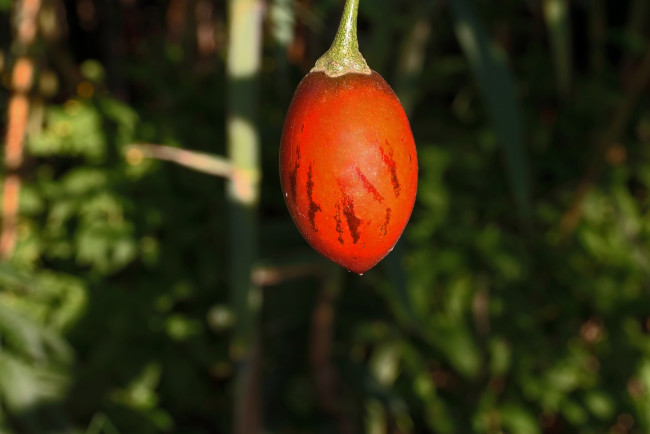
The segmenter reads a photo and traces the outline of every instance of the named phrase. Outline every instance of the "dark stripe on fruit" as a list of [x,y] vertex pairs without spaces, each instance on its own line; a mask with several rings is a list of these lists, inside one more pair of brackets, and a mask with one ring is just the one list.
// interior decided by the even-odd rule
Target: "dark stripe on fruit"
[[363,184],[365,189],[372,194],[375,200],[379,202],[383,202],[383,197],[377,190],[374,186],[365,176],[361,171],[359,167],[356,167],[357,174],[359,178]]
[[309,203],[308,217],[311,224],[313,230],[316,232],[318,231],[315,225],[315,217],[316,213],[321,211],[320,205],[316,204],[313,199],[313,191],[314,183],[312,177],[312,167],[310,163],[308,174],[308,179],[306,185],[307,195]]
[[336,211],[334,216],[336,225],[335,227],[336,231],[338,234],[338,239],[339,243],[343,245],[344,243],[343,235],[343,231],[341,215],[341,206],[340,202],[336,202],[335,207]]
[[356,215],[354,209],[354,202],[351,197],[344,193],[343,204],[344,202],[344,207],[343,212],[350,231],[352,237],[353,243],[357,243],[360,237],[359,231],[359,227],[362,222]]
[[387,228],[390,221],[391,213],[391,208],[386,208],[386,214],[384,222],[381,227],[380,230],[383,236],[387,234]]
[[380,150],[383,162],[387,165],[391,173],[391,180],[396,197],[398,197],[401,189],[397,174],[396,168],[396,164],[393,158],[393,150],[390,146],[387,139],[385,143],[390,152],[388,153],[385,152],[383,147],[380,146]]
[[300,166],[300,161],[301,157],[300,150],[300,142],[296,148],[296,161],[294,167],[291,171],[289,175],[290,186],[291,190],[291,198],[294,204],[296,203],[297,172]]

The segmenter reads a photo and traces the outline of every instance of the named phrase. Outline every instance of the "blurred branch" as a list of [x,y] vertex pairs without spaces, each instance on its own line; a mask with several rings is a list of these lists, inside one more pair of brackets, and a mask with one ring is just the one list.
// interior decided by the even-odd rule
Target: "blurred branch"
[[25,132],[29,110],[29,93],[32,87],[34,71],[34,61],[28,53],[35,39],[37,31],[37,24],[38,13],[41,5],[40,0],[23,0],[15,10],[14,18],[16,22],[17,31],[16,38],[16,49],[19,56],[14,65],[12,75],[12,95],[8,104],[8,115],[4,154],[4,167],[6,171],[6,177],[3,187],[2,212],[2,229],[0,235],[0,257],[7,259],[13,254],[16,240],[16,230],[21,182],[18,172],[23,162],[23,152]]
[[314,373],[314,377],[316,385],[316,391],[321,408],[330,415],[336,414],[338,408],[336,396],[336,386],[338,382],[338,377],[336,370],[331,361],[331,355],[334,321],[334,301],[338,292],[339,280],[330,278],[324,281],[319,292],[313,312],[311,334],[309,350],[309,360]]
[[564,239],[573,232],[582,217],[582,211],[585,199],[594,186],[605,167],[605,158],[608,152],[616,145],[619,138],[628,124],[644,88],[648,85],[650,77],[650,43],[641,62],[631,79],[623,97],[615,111],[611,120],[596,146],[589,166],[579,185],[569,208],[562,217],[560,223],[560,240]]
[[314,277],[323,278],[326,274],[326,270],[322,263],[313,263],[311,264],[299,264],[280,267],[257,267],[252,271],[251,279],[254,285],[261,286],[271,286],[281,284],[285,282],[306,277]]
[[151,144],[131,144],[126,149],[126,159],[130,162],[138,162],[143,158],[149,158],[170,161],[193,170],[206,173],[212,175],[228,178],[233,175],[233,166],[226,158],[198,152],[185,150],[168,146]]
[[216,46],[213,4],[210,0],[198,0],[195,5],[196,33],[196,40],[197,50],[200,56],[207,57],[213,54],[216,50]]
[[321,410],[338,421],[337,432],[344,434],[353,432],[352,424],[345,415],[345,411],[341,404],[339,374],[332,360],[332,350],[334,334],[334,319],[335,315],[334,304],[341,290],[342,271],[340,267],[332,265],[324,279],[313,312],[309,351],[309,360],[314,376],[317,397]]
[[188,0],[170,0],[169,3],[166,14],[167,34],[170,41],[177,44],[181,42],[186,25],[187,16]]
[[548,29],[550,43],[555,69],[558,92],[560,97],[564,98],[568,97],[571,88],[572,76],[572,68],[571,37],[568,1],[564,0],[544,0],[543,5],[544,18]]

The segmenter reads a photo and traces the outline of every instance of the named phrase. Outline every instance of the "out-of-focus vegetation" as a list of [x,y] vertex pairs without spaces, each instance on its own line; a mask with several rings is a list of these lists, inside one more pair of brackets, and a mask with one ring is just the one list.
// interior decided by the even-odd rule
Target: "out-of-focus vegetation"
[[[340,0],[267,0],[263,6],[261,68],[257,77],[227,82],[228,4],[213,0],[126,1],[44,0],[40,8],[37,37],[27,53],[35,68],[23,164],[15,250],[0,266],[0,433],[225,433],[237,426],[234,408],[260,414],[265,433],[650,433],[650,4],[645,0],[480,0],[362,1],[359,13],[360,47],[370,65],[394,87],[409,114],[419,153],[420,181],[415,211],[399,246],[382,264],[359,278],[321,260],[300,237],[284,206],[277,174],[278,146],[284,112],[298,82],[332,40],[344,2]],[[252,282],[262,288],[259,312],[242,313],[240,304],[232,304],[233,251],[228,246],[233,226],[224,179],[151,158],[129,144],[149,143],[226,156],[226,118],[238,96],[255,97],[262,172]],[[0,105],[5,123],[12,91],[11,72],[21,51],[13,29],[20,2],[0,1]],[[239,320],[250,313],[253,322],[251,358],[242,361],[233,337]],[[248,379],[256,385],[245,395],[235,379],[243,363],[253,363]]]

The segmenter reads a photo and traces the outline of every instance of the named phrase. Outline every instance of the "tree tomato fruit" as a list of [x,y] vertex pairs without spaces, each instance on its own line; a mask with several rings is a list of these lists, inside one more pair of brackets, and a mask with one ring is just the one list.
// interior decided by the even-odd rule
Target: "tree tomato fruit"
[[416,149],[408,119],[396,95],[380,75],[373,71],[369,74],[349,73],[334,78],[322,72],[310,72],[299,84],[285,118],[280,147],[280,173],[283,195],[290,213],[298,229],[308,243],[322,255],[353,272],[362,273],[373,267],[391,251],[401,235],[411,215],[416,194],[418,170]]

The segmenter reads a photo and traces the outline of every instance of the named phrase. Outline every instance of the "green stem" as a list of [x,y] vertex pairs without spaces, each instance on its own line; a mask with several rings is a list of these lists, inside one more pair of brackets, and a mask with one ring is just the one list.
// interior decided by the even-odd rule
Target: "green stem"
[[357,32],[357,19],[359,0],[346,0],[344,11],[340,24],[332,45],[327,52],[319,58],[311,72],[323,72],[330,77],[336,77],[344,75],[348,73],[355,73],[370,74],[371,70],[364,59],[359,50]]

